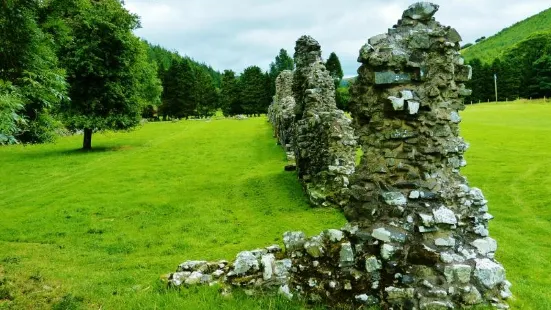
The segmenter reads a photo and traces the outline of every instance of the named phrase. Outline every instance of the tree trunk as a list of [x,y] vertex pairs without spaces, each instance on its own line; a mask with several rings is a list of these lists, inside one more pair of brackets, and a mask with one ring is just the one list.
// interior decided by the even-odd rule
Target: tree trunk
[[92,148],[91,144],[92,138],[92,133],[93,133],[92,129],[91,129],[85,128],[87,129],[84,129],[83,149],[84,150],[91,150]]

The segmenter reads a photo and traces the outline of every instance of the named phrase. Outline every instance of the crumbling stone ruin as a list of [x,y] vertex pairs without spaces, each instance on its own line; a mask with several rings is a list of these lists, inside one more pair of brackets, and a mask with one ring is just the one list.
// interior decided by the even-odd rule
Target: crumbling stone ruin
[[276,93],[273,102],[270,106],[268,112],[268,117],[274,128],[274,134],[277,139],[279,144],[284,147],[289,161],[295,161],[295,157],[292,145],[293,124],[295,119],[294,109],[295,107],[295,100],[292,93],[293,77],[293,72],[289,70],[285,70],[276,78]]
[[295,62],[297,67],[293,78],[292,89],[295,100],[294,113],[294,122],[291,127],[292,133],[292,148],[295,154],[298,176],[311,203],[316,206],[345,206],[347,199],[347,190],[350,175],[355,171],[355,161],[356,141],[353,130],[350,125],[351,121],[344,113],[336,107],[334,83],[321,58],[321,47],[318,42],[311,37],[304,36],[298,39],[295,50]]
[[[385,309],[456,309],[480,305],[491,305],[499,309],[507,309],[506,300],[511,297],[510,284],[505,277],[505,270],[495,259],[496,241],[489,237],[488,222],[492,217],[488,212],[487,202],[479,189],[470,187],[458,171],[466,164],[463,155],[468,146],[459,136],[459,111],[464,108],[461,97],[469,93],[463,83],[470,78],[471,68],[465,65],[458,51],[461,38],[454,29],[441,25],[432,18],[439,6],[427,2],[414,4],[405,11],[401,20],[388,33],[372,37],[361,50],[359,76],[352,90],[351,103],[356,131],[364,153],[359,167],[349,180],[350,201],[343,208],[349,222],[342,230],[330,229],[310,238],[301,232],[286,232],[283,237],[285,252],[276,246],[239,253],[233,263],[186,262],[179,266],[178,271],[170,275],[169,282],[174,286],[219,283],[226,287],[237,287],[274,289],[290,298],[296,297],[333,306],[351,306],[358,309],[377,304]],[[310,85],[323,85],[323,72],[316,63],[319,49],[311,38],[303,37],[297,42],[298,66],[294,84],[297,119],[317,122],[316,114],[303,112],[324,105],[319,95],[322,91]],[[296,152],[310,144],[295,143]]]
[[303,36],[296,43],[295,54],[296,72],[286,71],[281,73],[276,82],[276,95],[274,99],[274,103],[270,106],[268,116],[274,127],[275,134],[280,144],[284,146],[289,160],[295,160],[298,176],[311,203],[315,206],[330,206],[343,207],[347,201],[349,178],[355,170],[355,161],[356,141],[350,120],[344,113],[336,107],[334,83],[321,58],[321,47],[317,41],[308,36]]

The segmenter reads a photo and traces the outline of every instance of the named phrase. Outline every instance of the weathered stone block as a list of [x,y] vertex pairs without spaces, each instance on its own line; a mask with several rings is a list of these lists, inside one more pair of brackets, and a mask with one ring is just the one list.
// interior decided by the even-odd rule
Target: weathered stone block
[[472,79],[472,67],[468,65],[456,65],[455,68],[455,81],[462,82],[466,82]]
[[414,20],[428,21],[432,18],[434,14],[438,11],[439,7],[438,5],[427,2],[420,2],[412,4],[403,14],[402,18],[410,18]]
[[375,72],[375,84],[379,85],[392,84],[403,84],[411,82],[411,78],[410,74],[404,73],[397,73],[390,71],[387,71],[383,72]]
[[505,271],[503,267],[499,264],[489,259],[475,259],[476,266],[475,268],[474,275],[478,280],[482,284],[488,289],[492,289],[505,281]]

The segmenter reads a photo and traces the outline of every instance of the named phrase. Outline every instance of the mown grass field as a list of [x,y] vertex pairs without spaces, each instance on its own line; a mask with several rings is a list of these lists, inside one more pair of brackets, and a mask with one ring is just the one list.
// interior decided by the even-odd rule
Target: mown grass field
[[462,133],[471,144],[471,148],[466,154],[468,165],[462,172],[467,176],[471,185],[481,188],[489,202],[490,211],[495,217],[490,226],[490,233],[498,242],[497,258],[505,265],[509,279],[513,284],[512,290],[516,297],[516,301],[511,303],[514,309],[551,309],[551,144],[551,101],[518,101],[511,103],[486,104],[469,106],[463,113]]
[[[189,259],[232,259],[238,251],[280,242],[282,232],[289,230],[303,230],[310,234],[332,227],[340,227],[346,222],[338,210],[310,209],[293,174],[283,172],[284,154],[272,137],[270,126],[263,117],[244,120],[189,121],[174,123],[150,123],[134,132],[97,134],[93,139],[94,152],[80,153],[81,137],[63,138],[53,145],[0,147],[0,309],[170,309],[302,309],[304,305],[288,302],[280,298],[251,298],[239,293],[230,298],[221,297],[213,287],[178,291],[167,290],[160,284],[159,276],[175,269],[180,262]],[[505,265],[517,299],[512,305],[517,309],[551,309],[551,155],[551,103],[501,103],[469,106],[463,114],[462,133],[471,144],[467,157],[469,165],[464,171],[472,185],[482,188],[490,202],[490,211],[496,218],[491,225],[491,235],[499,241],[498,259]]]
[[82,137],[63,138],[55,145],[0,147],[0,278],[7,282],[0,287],[0,294],[13,295],[0,297],[0,308],[39,309],[52,305],[72,305],[94,309],[136,309],[169,308],[192,309],[259,309],[299,307],[280,300],[276,303],[271,299],[254,300],[240,296],[227,300],[219,296],[216,289],[185,291],[180,295],[174,292],[165,292],[159,282],[161,275],[175,270],[178,264],[189,259],[233,259],[239,251],[281,242],[282,232],[297,229],[313,234],[328,227],[341,227],[346,221],[337,210],[310,209],[294,174],[282,171],[286,162],[284,152],[276,144],[265,118],[254,118],[244,121],[230,120],[151,123],[134,132],[98,134],[93,137],[94,152],[86,153],[78,151]]

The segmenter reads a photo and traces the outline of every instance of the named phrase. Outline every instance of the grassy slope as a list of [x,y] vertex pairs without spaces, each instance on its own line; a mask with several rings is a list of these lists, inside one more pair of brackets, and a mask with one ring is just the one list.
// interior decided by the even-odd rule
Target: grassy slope
[[462,54],[467,62],[477,57],[484,62],[490,63],[496,58],[500,56],[502,52],[536,32],[545,31],[549,31],[551,28],[551,8],[515,24],[510,27],[504,29],[495,35],[466,49],[461,51]]
[[[46,304],[58,303],[68,292],[77,298],[64,298],[65,305],[75,304],[97,309],[179,308],[188,309],[302,309],[300,305],[264,298],[254,299],[239,295],[227,300],[219,296],[214,289],[192,289],[176,293],[163,290],[156,279],[185,259],[204,258],[231,258],[240,250],[277,242],[284,230],[303,229],[312,234],[324,228],[341,226],[343,217],[334,211],[309,209],[293,174],[282,173],[284,153],[275,144],[265,120],[258,118],[240,122],[234,120],[150,124],[133,133],[96,135],[94,143],[104,151],[85,154],[73,151],[80,142],[78,137],[64,138],[56,145],[0,148],[0,284],[3,277],[8,279],[0,289],[8,287],[16,297],[14,302],[0,302],[0,307],[41,308]],[[551,104],[509,104],[469,106],[464,113],[463,134],[472,145],[467,155],[469,165],[465,170],[471,185],[482,188],[490,202],[490,210],[496,217],[491,226],[491,235],[499,241],[498,259],[506,266],[517,300],[513,305],[518,309],[551,309],[551,278],[547,275],[551,269],[551,192]]]
[[[48,302],[59,302],[59,297],[69,293],[77,298],[65,298],[66,303],[83,298],[83,304],[97,309],[100,305],[107,309],[169,307],[212,309],[221,299],[215,290],[203,290],[198,294],[184,293],[185,299],[173,293],[165,294],[156,284],[160,275],[174,270],[179,263],[187,259],[233,259],[238,251],[281,242],[281,234],[288,230],[304,230],[311,234],[333,227],[341,227],[345,221],[343,216],[335,210],[314,210],[309,207],[294,174],[284,172],[284,153],[276,144],[264,117],[245,121],[225,120],[206,122],[154,123],[132,133],[95,135],[93,143],[98,151],[90,153],[74,151],[81,144],[80,137],[64,138],[56,145],[0,147],[0,282],[3,274],[9,279],[12,293],[17,295],[11,306],[18,308],[41,308]],[[238,299],[223,304],[222,309],[237,309],[242,304],[251,309],[267,309],[272,300]],[[276,304],[280,308],[288,304],[281,301]],[[10,304],[0,302],[0,309]]]

